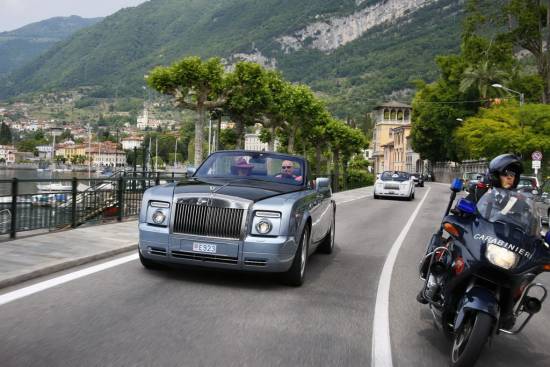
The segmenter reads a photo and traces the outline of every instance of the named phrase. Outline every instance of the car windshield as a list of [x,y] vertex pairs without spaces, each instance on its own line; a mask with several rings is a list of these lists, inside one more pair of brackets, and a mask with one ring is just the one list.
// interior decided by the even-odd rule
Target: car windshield
[[470,173],[465,173],[463,177],[466,180],[475,180],[479,179],[479,177],[483,176],[480,173],[472,172],[468,172]]
[[533,186],[532,181],[532,180],[533,179],[522,177],[521,176],[518,182],[518,187],[531,187]]
[[520,227],[529,235],[533,236],[540,232],[540,218],[535,209],[535,204],[531,197],[520,192],[507,190],[500,188],[493,188],[481,197],[477,205],[477,209],[481,217],[492,223],[499,221],[514,224]]
[[299,186],[303,184],[303,179],[304,164],[303,160],[297,157],[265,152],[240,152],[217,152],[208,157],[193,176],[198,178],[247,179],[279,183]]
[[407,181],[411,178],[410,177],[409,173],[397,171],[387,171],[383,172],[380,178],[383,181]]

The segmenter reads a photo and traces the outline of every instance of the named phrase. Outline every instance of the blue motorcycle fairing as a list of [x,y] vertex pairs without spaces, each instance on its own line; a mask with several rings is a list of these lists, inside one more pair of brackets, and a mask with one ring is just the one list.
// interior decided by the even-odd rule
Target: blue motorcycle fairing
[[498,301],[493,293],[486,288],[478,287],[474,287],[466,293],[460,302],[457,316],[454,323],[454,331],[459,330],[468,311],[477,311],[485,313],[491,316],[496,320],[498,320],[500,311]]

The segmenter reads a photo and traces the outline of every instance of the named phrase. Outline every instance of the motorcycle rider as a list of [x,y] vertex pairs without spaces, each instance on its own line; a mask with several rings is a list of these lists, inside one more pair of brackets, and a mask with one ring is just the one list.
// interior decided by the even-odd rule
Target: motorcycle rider
[[[508,190],[514,190],[518,185],[520,176],[523,170],[520,158],[513,154],[502,154],[491,160],[486,177],[491,187],[502,188]],[[490,188],[486,185],[476,185],[475,189],[471,190],[465,199],[472,202],[477,203],[480,199]],[[427,254],[431,252],[437,247],[443,244],[439,241],[432,241],[426,253]],[[429,303],[424,297],[422,289],[417,296],[417,301],[423,304]],[[426,273],[428,265],[429,258],[426,258],[422,266],[422,272]],[[450,211],[457,216],[461,214],[459,209],[455,208]],[[429,274],[423,274],[427,277]]]

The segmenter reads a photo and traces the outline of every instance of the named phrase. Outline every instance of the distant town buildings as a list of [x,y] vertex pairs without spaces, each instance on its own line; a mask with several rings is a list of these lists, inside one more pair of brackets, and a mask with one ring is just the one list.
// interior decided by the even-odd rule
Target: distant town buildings
[[38,157],[41,159],[48,160],[52,160],[53,158],[54,147],[51,145],[40,145],[35,147],[38,152]]
[[0,145],[0,161],[7,163],[15,163],[16,161],[16,155],[17,151],[15,147],[14,146],[6,145]]
[[135,148],[140,148],[143,142],[144,138],[139,136],[132,136],[122,139],[122,142],[121,140],[123,150],[132,150]]
[[[260,129],[261,125],[256,125],[256,132],[252,133],[245,134],[244,149],[246,150],[265,151],[269,151],[269,144],[261,142],[260,137]],[[275,140],[274,145],[274,151],[277,151],[279,144],[278,140]]]
[[391,101],[375,107],[372,115],[375,125],[371,147],[375,173],[379,173],[387,170],[397,170],[411,172],[422,172],[423,168],[423,162],[420,158],[419,154],[413,151],[410,141],[412,107],[402,103]]
[[137,121],[137,128],[140,130],[151,130],[156,129],[160,126],[166,127],[175,125],[177,121],[171,120],[166,120],[154,119],[150,117],[148,108],[145,107],[141,115],[138,116]]

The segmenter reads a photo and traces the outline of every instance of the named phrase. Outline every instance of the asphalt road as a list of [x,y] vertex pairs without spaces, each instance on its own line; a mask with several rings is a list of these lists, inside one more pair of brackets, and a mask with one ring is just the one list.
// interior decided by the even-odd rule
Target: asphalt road
[[[415,201],[376,200],[367,198],[340,204],[337,213],[336,249],[333,255],[313,254],[308,265],[306,283],[300,288],[283,287],[273,275],[176,268],[163,271],[147,271],[136,260],[61,285],[0,306],[0,366],[324,366],[369,366],[371,362],[373,320],[379,277],[389,250],[427,190],[418,187]],[[416,303],[415,296],[421,284],[417,276],[418,261],[445,208],[449,188],[434,183],[401,248],[393,270],[389,302],[391,346],[394,366],[442,366],[448,363],[449,346],[440,332],[434,328],[428,308]],[[501,336],[487,349],[478,366],[550,366],[548,343],[550,329],[550,306],[546,306],[520,337]],[[550,276],[539,278],[550,286]]]

